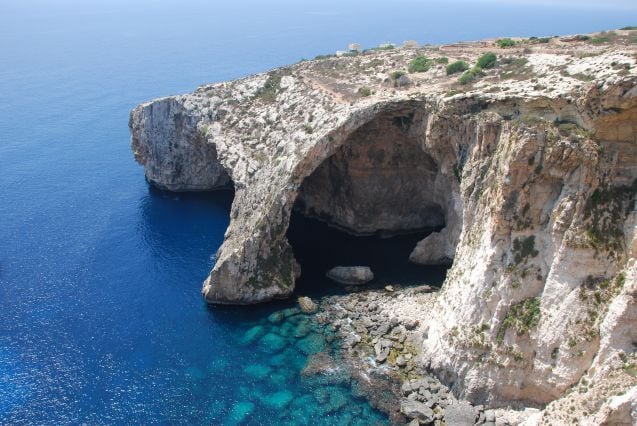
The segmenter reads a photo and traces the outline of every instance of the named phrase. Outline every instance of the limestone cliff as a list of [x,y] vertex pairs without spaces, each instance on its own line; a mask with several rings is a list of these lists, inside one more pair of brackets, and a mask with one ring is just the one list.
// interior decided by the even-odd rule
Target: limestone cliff
[[[174,191],[205,190],[234,184],[235,194],[229,226],[214,267],[202,290],[209,303],[249,304],[289,296],[300,271],[285,235],[293,207],[354,234],[410,232],[427,226],[441,229],[416,245],[410,259],[416,263],[453,263],[425,330],[422,360],[460,395],[475,402],[501,405],[515,402],[542,406],[565,395],[583,377],[591,382],[632,365],[637,338],[636,285],[637,99],[636,32],[618,31],[594,44],[581,38],[523,39],[514,47],[501,50],[490,41],[413,49],[394,49],[347,57],[308,61],[239,80],[203,86],[191,94],[166,98],[140,105],[132,111],[130,123],[135,158],[144,165],[147,179],[157,186]],[[495,67],[471,72],[461,85],[458,74],[446,75],[444,61],[464,60],[474,65],[480,56],[492,50],[498,57]],[[430,58],[426,71],[406,74],[409,62],[421,54]],[[634,376],[627,373],[620,386],[635,386]]]

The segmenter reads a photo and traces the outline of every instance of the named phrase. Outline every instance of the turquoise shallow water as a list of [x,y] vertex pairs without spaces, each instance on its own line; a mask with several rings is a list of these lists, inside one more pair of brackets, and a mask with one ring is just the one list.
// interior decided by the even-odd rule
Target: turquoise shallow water
[[[365,46],[409,39],[435,43],[503,35],[540,35],[583,32],[635,24],[635,5],[614,6],[612,1],[595,7],[508,6],[500,2],[444,2],[306,1],[236,2],[145,0],[58,0],[0,0],[0,424],[129,423],[263,424],[304,423],[340,424],[387,421],[344,383],[326,384],[298,376],[309,352],[322,347],[321,333],[301,344],[305,320],[298,314],[274,325],[267,316],[293,306],[284,302],[263,307],[209,309],[198,294],[227,226],[231,194],[169,194],[149,189],[129,151],[128,111],[141,100],[193,90],[199,84],[234,78],[335,50],[355,40]],[[318,277],[306,291],[322,294],[322,282]]]

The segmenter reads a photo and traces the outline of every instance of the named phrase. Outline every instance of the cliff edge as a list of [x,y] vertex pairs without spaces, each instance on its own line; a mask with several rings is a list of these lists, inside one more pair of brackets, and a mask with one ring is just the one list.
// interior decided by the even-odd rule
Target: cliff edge
[[[635,388],[637,332],[637,246],[635,197],[637,190],[637,31],[626,30],[594,35],[541,39],[519,39],[502,48],[492,40],[432,47],[378,50],[352,56],[308,61],[238,80],[199,87],[194,93],[155,100],[136,107],[129,116],[133,151],[151,184],[173,191],[209,190],[233,185],[235,192],[228,229],[202,293],[209,303],[248,304],[289,296],[301,271],[285,235],[293,208],[357,235],[405,232],[433,226],[442,230],[417,243],[409,260],[423,264],[453,263],[423,331],[422,361],[462,397],[495,406],[517,403],[542,407],[584,386],[600,395],[587,410],[577,408],[580,417],[600,424],[604,411],[612,415],[611,396]],[[534,421],[562,421],[565,410],[549,411],[553,402]],[[631,416],[637,404],[631,398],[616,402]]]

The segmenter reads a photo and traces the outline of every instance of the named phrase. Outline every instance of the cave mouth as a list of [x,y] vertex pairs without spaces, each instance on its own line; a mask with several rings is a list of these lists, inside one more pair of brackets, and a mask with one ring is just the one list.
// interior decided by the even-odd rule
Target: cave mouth
[[416,110],[397,110],[381,113],[356,130],[302,181],[293,209],[287,235],[295,257],[301,266],[301,277],[297,282],[297,291],[309,293],[325,292],[325,273],[334,266],[370,266],[376,278],[364,288],[397,284],[401,285],[442,284],[449,265],[446,261],[438,265],[419,265],[409,262],[410,255],[418,243],[433,232],[437,232],[445,228],[451,203],[451,185],[448,178],[440,173],[438,163],[422,148],[423,118]]
[[296,281],[295,294],[316,297],[343,292],[344,286],[326,278],[325,273],[334,266],[368,265],[374,273],[374,280],[360,288],[367,289],[381,288],[387,285],[415,286],[425,284],[436,286],[441,286],[446,276],[448,265],[419,265],[409,261],[409,255],[418,242],[439,228],[422,229],[417,232],[406,233],[385,237],[378,235],[363,236],[350,234],[323,221],[305,215],[297,210],[292,213],[287,235],[295,257],[301,266],[301,277]]

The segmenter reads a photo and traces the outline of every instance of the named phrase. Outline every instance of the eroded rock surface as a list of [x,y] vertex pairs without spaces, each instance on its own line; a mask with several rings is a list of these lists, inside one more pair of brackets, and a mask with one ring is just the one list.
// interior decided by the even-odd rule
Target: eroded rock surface
[[374,279],[374,275],[370,268],[366,266],[338,266],[327,271],[326,275],[328,278],[341,284],[350,285],[361,285],[373,280]]
[[[290,295],[300,271],[285,235],[293,207],[355,234],[394,233],[434,226],[440,230],[415,246],[410,260],[422,263],[454,262],[435,305],[420,325],[423,329],[421,362],[433,371],[462,398],[495,406],[514,404],[542,406],[561,397],[583,380],[602,386],[615,373],[622,393],[637,385],[631,371],[637,337],[635,294],[637,246],[635,200],[637,189],[637,77],[635,33],[619,30],[611,43],[591,44],[566,38],[538,44],[529,39],[510,49],[497,49],[491,41],[415,49],[398,49],[351,57],[310,61],[235,81],[203,86],[193,93],[140,104],[131,114],[132,147],[150,182],[170,190],[206,190],[234,184],[235,192],[230,224],[202,293],[209,303],[251,304]],[[486,51],[496,51],[499,63],[469,85],[459,85],[456,76],[447,76],[443,65],[435,65],[427,72],[410,74],[406,84],[392,84],[390,72],[403,69],[418,54],[473,62]],[[624,401],[610,401],[604,407],[628,407]],[[550,423],[553,414],[545,410],[539,417]],[[371,96],[360,96],[360,87],[370,88]],[[593,404],[588,417],[602,406]],[[600,390],[599,399],[611,397]]]

